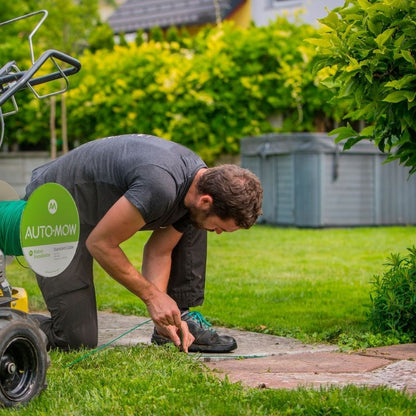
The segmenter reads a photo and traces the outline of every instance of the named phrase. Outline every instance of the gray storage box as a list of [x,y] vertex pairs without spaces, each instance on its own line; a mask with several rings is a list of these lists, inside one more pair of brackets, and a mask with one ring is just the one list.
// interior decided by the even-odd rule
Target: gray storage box
[[305,227],[395,225],[416,224],[416,175],[409,177],[408,170],[397,162],[383,163],[386,157],[369,141],[360,142],[347,151],[342,151],[342,145],[335,145],[333,137],[318,133],[294,133],[292,134],[271,134],[254,137],[242,138],[241,143],[242,166],[254,172],[260,179],[264,188],[263,213],[260,222],[282,225]]

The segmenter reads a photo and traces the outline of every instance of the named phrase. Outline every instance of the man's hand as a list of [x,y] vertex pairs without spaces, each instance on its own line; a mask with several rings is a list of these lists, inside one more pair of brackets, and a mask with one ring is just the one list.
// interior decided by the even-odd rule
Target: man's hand
[[195,338],[189,331],[188,325],[185,321],[181,321],[181,325],[179,330],[176,326],[169,325],[171,326],[156,326],[156,329],[159,334],[168,338],[172,340],[175,345],[179,348],[181,348],[184,352],[188,353],[188,349],[190,345],[194,342]]
[[172,340],[177,347],[181,347],[184,352],[188,352],[188,347],[193,343],[194,338],[189,331],[187,323],[181,320],[181,315],[176,303],[170,296],[163,292],[158,291],[155,295],[151,297],[150,301],[146,302],[149,313],[156,326],[156,329],[158,333]]
[[161,326],[165,327],[170,325],[175,327],[180,330],[181,326],[181,316],[180,311],[176,303],[170,296],[165,293],[160,291],[153,286],[152,295],[143,299],[145,302],[149,313],[156,326]]

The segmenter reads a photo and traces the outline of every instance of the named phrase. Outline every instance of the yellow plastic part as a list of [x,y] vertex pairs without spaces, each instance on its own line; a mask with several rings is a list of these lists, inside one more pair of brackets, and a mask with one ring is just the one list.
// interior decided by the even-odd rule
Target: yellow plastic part
[[26,290],[23,288],[17,288],[13,287],[12,290],[12,296],[14,300],[11,303],[11,307],[27,313],[29,312],[28,302],[28,298]]
[[[27,313],[29,312],[28,299],[27,293],[25,289],[21,288],[13,287],[12,290],[12,297],[13,299],[10,306],[11,308],[19,310],[24,312]],[[3,292],[0,288],[0,297],[3,296]]]

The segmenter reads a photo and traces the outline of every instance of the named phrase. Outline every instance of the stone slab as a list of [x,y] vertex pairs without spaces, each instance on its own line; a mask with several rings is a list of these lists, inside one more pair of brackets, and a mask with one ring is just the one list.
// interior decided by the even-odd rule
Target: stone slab
[[[232,382],[240,382],[245,386],[261,388],[292,389],[299,387],[317,388],[335,385],[341,387],[348,385],[366,386],[371,387],[384,386],[411,394],[416,393],[416,344],[399,345],[379,348],[372,348],[354,353],[340,353],[336,346],[323,344],[317,345],[306,345],[295,339],[216,327],[219,333],[234,336],[238,344],[237,350],[228,354],[204,354],[199,357],[220,378],[228,377]],[[133,316],[125,316],[108,312],[98,312],[99,330],[99,345],[106,344],[128,346],[139,344],[148,345],[153,331],[153,323],[148,318]]]
[[400,366],[389,368],[392,364],[391,360],[375,357],[368,357],[356,354],[351,354],[328,352],[310,352],[287,355],[272,356],[256,359],[248,359],[239,361],[231,360],[206,363],[219,377],[227,377],[234,382],[240,382],[250,387],[273,388],[284,388],[291,389],[299,387],[317,388],[332,386],[345,386],[350,384],[373,387],[385,385],[400,390],[408,388],[413,391],[416,386],[416,382],[413,378],[413,366],[407,367]]
[[392,362],[382,358],[367,357],[351,354],[328,352],[307,352],[295,354],[275,356],[270,356],[264,359],[226,360],[228,361],[215,362],[209,365],[212,368],[219,368],[224,371],[240,371],[242,367],[246,372],[261,373],[311,373],[315,374],[322,373],[336,374],[357,373],[366,373],[385,366]]
[[[214,327],[220,334],[233,336],[236,339],[238,347],[235,351],[227,354],[204,354],[203,360],[210,361],[233,359],[254,356],[259,357],[283,354],[292,354],[309,351],[335,351],[338,347],[331,345],[323,344],[311,345],[307,345],[293,338],[288,338],[237,330],[228,328]],[[147,318],[132,316],[125,316],[108,312],[98,312],[99,338],[99,345],[105,344],[125,333],[137,325],[149,320]],[[153,330],[153,322],[148,322],[133,331],[128,333],[113,343],[115,345],[122,345],[126,346],[140,344],[149,344]]]
[[401,345],[396,345],[381,347],[373,348],[369,348],[365,350],[360,351],[359,353],[366,356],[381,357],[392,360],[416,360],[416,344],[403,344]]

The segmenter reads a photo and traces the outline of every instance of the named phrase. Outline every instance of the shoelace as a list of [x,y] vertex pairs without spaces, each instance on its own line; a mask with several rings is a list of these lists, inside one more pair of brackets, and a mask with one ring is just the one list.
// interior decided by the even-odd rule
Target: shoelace
[[212,326],[204,317],[201,313],[197,311],[192,311],[194,312],[189,312],[188,316],[193,320],[200,324],[202,328],[212,331],[215,331],[210,327]]

